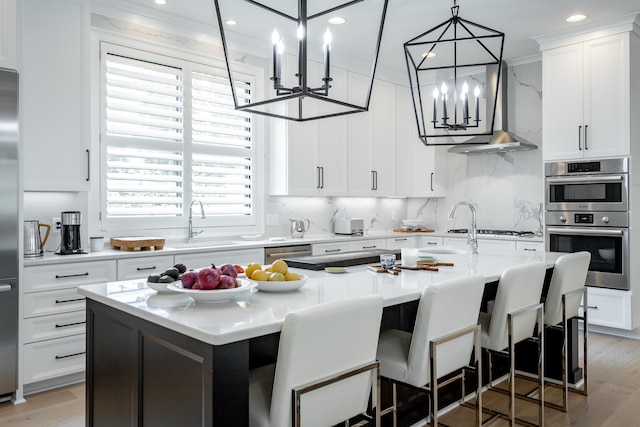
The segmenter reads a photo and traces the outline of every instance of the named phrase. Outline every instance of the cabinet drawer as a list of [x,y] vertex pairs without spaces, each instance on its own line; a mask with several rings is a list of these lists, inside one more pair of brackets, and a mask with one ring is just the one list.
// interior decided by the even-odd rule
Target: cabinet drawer
[[420,238],[420,242],[419,247],[430,247],[440,245],[444,244],[443,243],[443,238],[439,237],[431,237],[423,236]]
[[85,333],[86,317],[85,311],[78,311],[76,312],[38,317],[26,319],[21,323],[24,343],[28,343],[58,338]]
[[64,313],[74,311],[80,311],[85,309],[85,297],[81,295],[77,292],[77,288],[64,289],[51,291],[47,291],[25,294],[24,297],[24,308],[23,312],[24,318],[29,318],[39,316]]
[[386,239],[375,239],[373,240],[366,240],[351,242],[350,247],[352,251],[362,251],[380,249],[386,249]]
[[516,250],[520,252],[529,252],[540,253],[544,252],[544,244],[541,242],[518,242],[520,241],[516,242]]
[[632,329],[631,308],[631,292],[607,289],[588,287],[588,323],[595,325],[630,330]]
[[23,345],[23,375],[24,383],[27,384],[84,371],[85,365],[86,338],[85,334],[82,334],[73,336],[35,343],[27,344]]
[[316,244],[312,244],[312,255],[322,255],[340,253],[348,252],[356,250],[351,248],[351,242],[346,242],[341,242],[324,243]]
[[386,249],[416,248],[418,239],[416,236],[400,236],[392,238],[386,238]]
[[24,293],[74,287],[79,285],[113,281],[116,281],[116,260],[109,261],[81,262],[61,265],[29,266],[24,268]]
[[158,256],[153,256],[139,257],[128,259],[119,259],[117,262],[117,281],[126,280],[144,278],[154,273],[158,275],[174,265],[173,255],[160,255]]
[[224,251],[219,251],[202,253],[180,254],[175,255],[175,262],[184,264],[189,269],[197,269],[209,266],[212,264],[220,265],[226,263],[244,265],[254,262],[264,264],[264,249],[255,249],[248,249]]

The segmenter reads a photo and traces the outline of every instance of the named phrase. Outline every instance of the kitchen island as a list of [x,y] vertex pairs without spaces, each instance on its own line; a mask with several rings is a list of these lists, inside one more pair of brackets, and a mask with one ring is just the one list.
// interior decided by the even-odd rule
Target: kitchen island
[[79,291],[87,297],[87,426],[138,425],[206,425],[239,426],[248,425],[248,373],[250,368],[269,362],[274,356],[273,349],[285,316],[290,312],[306,307],[351,296],[377,294],[383,296],[385,313],[416,303],[425,287],[451,278],[477,273],[484,275],[488,284],[494,284],[506,268],[543,259],[551,269],[559,254],[486,255],[438,255],[438,260],[454,262],[454,267],[440,267],[440,271],[404,271],[396,276],[386,273],[376,273],[364,266],[349,267],[345,274],[329,274],[323,271],[297,270],[309,276],[306,285],[297,291],[286,293],[253,292],[227,302],[212,304],[195,303],[183,294],[159,294],[147,287],[144,279],[82,286]]

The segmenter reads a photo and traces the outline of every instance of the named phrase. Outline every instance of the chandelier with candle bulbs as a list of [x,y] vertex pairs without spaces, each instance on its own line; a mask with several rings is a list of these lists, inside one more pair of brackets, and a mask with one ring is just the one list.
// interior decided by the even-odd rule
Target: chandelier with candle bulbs
[[[455,0],[450,19],[404,43],[404,50],[409,77],[419,136],[425,145],[454,145],[470,142],[465,140],[470,137],[484,135],[490,136],[493,132],[497,94],[487,94],[487,90],[498,91],[499,81],[488,81],[489,78],[499,79],[500,73],[486,73],[487,67],[496,66],[501,67],[504,38],[503,33],[461,18],[458,14],[460,8]],[[483,98],[495,101],[489,103],[481,102]],[[489,139],[484,142],[471,142],[477,144],[489,143]]]
[[[229,79],[236,109],[289,120],[302,121],[333,117],[367,111],[369,106],[386,13],[388,0],[214,0]],[[264,68],[268,73],[269,88],[260,87],[261,80],[250,84],[241,78],[247,57],[259,64],[267,51],[269,56]],[[361,97],[351,86],[348,90],[347,72],[355,64],[366,75],[368,84],[357,86],[363,89]],[[346,24],[329,29],[330,18],[345,17]],[[355,27],[360,34],[358,38],[352,36]],[[332,52],[332,43],[337,53]],[[251,91],[251,97],[247,96],[247,91]],[[239,27],[246,21],[245,28]]]

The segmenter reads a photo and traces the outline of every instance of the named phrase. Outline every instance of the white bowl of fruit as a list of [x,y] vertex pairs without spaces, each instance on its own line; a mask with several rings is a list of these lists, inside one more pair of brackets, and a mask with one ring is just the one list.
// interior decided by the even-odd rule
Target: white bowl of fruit
[[308,278],[307,276],[290,271],[285,261],[281,260],[277,260],[271,266],[263,268],[259,263],[252,263],[247,266],[245,270],[247,278],[256,284],[258,290],[265,292],[289,292],[294,291],[304,286]]
[[227,301],[237,296],[250,292],[257,285],[243,278],[238,278],[238,271],[242,270],[239,266],[235,266],[231,264],[224,264],[219,267],[214,266],[214,265],[197,270],[190,270],[182,273],[179,281],[169,284],[168,289],[172,291],[184,293],[198,302],[203,302],[210,303]]

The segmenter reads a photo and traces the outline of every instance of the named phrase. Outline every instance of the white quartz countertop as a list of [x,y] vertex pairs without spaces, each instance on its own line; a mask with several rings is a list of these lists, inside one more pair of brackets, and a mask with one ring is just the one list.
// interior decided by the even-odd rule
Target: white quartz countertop
[[[424,236],[466,239],[466,234],[439,232],[412,232],[376,231],[354,236],[327,234],[307,235],[303,238],[294,238],[288,237],[272,238],[266,237],[254,240],[244,240],[240,238],[232,238],[216,241],[197,241],[191,244],[167,242],[164,248],[160,250],[136,251],[124,251],[107,248],[99,252],[89,252],[85,254],[64,255],[64,256],[48,252],[41,257],[24,259],[24,266],[28,266],[73,263],[78,262],[133,258],[139,257],[195,253],[223,251],[299,245],[334,242],[339,241],[350,241],[417,236]],[[501,240],[531,242],[542,242],[542,238],[535,236],[526,237],[495,235],[478,235],[479,240]]]
[[185,294],[158,293],[147,287],[145,279],[79,286],[79,292],[88,298],[212,345],[222,345],[280,331],[285,316],[293,311],[325,302],[358,295],[378,294],[383,297],[385,306],[391,306],[417,300],[425,287],[448,279],[477,273],[485,276],[487,283],[498,280],[504,270],[512,266],[544,260],[550,268],[561,253],[493,254],[483,254],[481,250],[479,255],[459,254],[438,254],[438,261],[455,263],[453,267],[440,267],[438,272],[405,270],[396,276],[386,273],[376,273],[364,266],[347,267],[347,273],[333,274],[322,271],[291,269],[308,276],[308,282],[298,290],[285,293],[269,293],[255,290],[226,302],[216,303],[197,303]]

